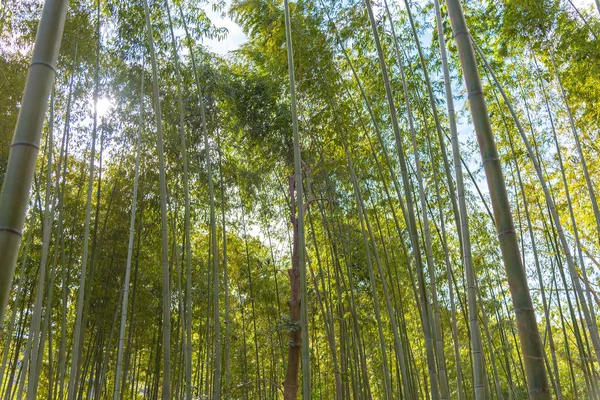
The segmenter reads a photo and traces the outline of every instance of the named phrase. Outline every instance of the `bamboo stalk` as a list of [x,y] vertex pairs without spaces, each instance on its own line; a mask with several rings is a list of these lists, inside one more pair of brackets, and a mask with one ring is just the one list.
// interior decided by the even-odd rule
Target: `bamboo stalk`
[[[500,247],[514,305],[522,347],[525,358],[530,396],[535,399],[549,399],[550,395],[543,357],[543,351],[532,302],[523,265],[521,260],[506,188],[483,93],[476,60],[462,8],[459,0],[447,0],[447,6],[467,88],[472,115],[490,192]],[[476,389],[476,399],[483,398],[483,387]]]
[[[138,190],[140,163],[141,139],[143,128],[143,104],[144,82],[144,66],[142,65],[139,111],[139,124],[136,145],[136,151],[134,173],[133,193],[131,211],[130,227],[125,275],[123,286],[124,289],[123,294],[118,346],[117,360],[116,367],[113,400],[120,400],[121,378],[125,337],[126,323],[127,319],[129,291],[131,271],[131,266],[133,254],[133,244],[135,233],[135,224]],[[130,331],[134,327],[130,326]]]
[[302,341],[302,391],[304,400],[308,400],[312,399],[311,384],[310,351],[308,333],[308,312],[307,281],[305,259],[305,238],[304,215],[304,203],[300,143],[298,128],[297,106],[293,51],[291,19],[289,1],[284,0],[284,9],[287,55],[289,76],[289,86],[291,102],[292,126],[294,141],[294,161],[297,214],[298,236],[298,265],[300,276],[300,292],[301,318],[300,322]]
[[161,226],[161,250],[162,278],[163,338],[163,379],[162,396],[163,400],[171,400],[171,349],[170,330],[171,320],[170,306],[171,298],[170,293],[168,227],[167,222],[167,207],[166,202],[167,192],[162,125],[160,98],[158,82],[158,73],[156,59],[154,42],[148,1],[144,0],[144,6],[146,22],[147,37],[150,49],[152,70],[154,102],[154,107],[157,127],[157,146],[159,169],[160,204]]
[[0,194],[0,321],[4,321],[4,315],[9,296],[22,235],[25,218],[25,213],[34,173],[48,101],[55,75],[57,61],[67,12],[68,0],[46,0],[39,23],[32,58],[11,147],[7,166]]

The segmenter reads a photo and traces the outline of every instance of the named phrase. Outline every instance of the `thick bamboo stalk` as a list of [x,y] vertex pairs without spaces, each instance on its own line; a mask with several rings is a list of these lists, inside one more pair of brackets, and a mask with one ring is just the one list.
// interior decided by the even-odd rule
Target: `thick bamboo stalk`
[[[481,84],[476,60],[462,8],[459,0],[446,0],[453,31],[465,79],[471,111],[490,192],[500,247],[514,305],[522,348],[525,355],[530,396],[535,399],[549,399],[550,395],[543,357],[543,351],[532,302],[523,265],[521,260],[505,183],[493,135]],[[483,387],[476,394],[477,400],[483,397]]]
[[54,202],[52,191],[52,174],[54,115],[54,89],[53,89],[50,102],[50,110],[46,151],[47,155],[46,176],[46,187],[44,203],[44,215],[42,227],[42,248],[37,289],[30,326],[28,342],[28,346],[31,350],[31,356],[28,380],[27,400],[34,400],[37,391],[38,365],[38,357],[44,354],[40,352],[41,318],[44,295],[44,290],[46,283],[47,261],[52,230],[52,225],[54,209],[50,204]]
[[44,5],[36,36],[32,59],[21,104],[8,162],[0,195],[0,321],[4,321],[4,314],[8,299],[12,282],[25,219],[25,213],[34,173],[48,101],[56,72],[56,66],[67,12],[68,0],[47,0]]

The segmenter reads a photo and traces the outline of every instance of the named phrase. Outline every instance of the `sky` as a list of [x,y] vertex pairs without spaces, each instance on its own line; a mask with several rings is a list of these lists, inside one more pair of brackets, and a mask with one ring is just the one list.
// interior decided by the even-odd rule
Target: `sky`
[[234,22],[226,13],[230,6],[232,0],[225,0],[226,5],[223,12],[215,12],[212,8],[212,4],[208,4],[203,8],[210,19],[217,27],[224,27],[228,29],[228,34],[225,40],[219,41],[215,39],[210,40],[206,39],[204,43],[212,51],[220,55],[225,55],[229,52],[238,49],[242,43],[248,39],[239,25]]

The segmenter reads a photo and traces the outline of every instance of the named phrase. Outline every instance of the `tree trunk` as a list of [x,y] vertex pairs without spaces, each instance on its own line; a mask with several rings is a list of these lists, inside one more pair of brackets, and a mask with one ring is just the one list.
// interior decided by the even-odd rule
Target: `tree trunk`
[[[290,219],[293,229],[292,268],[288,270],[290,281],[290,299],[288,302],[290,314],[289,326],[290,336],[288,350],[286,376],[283,383],[285,400],[296,400],[299,384],[299,370],[301,355],[302,344],[301,331],[301,294],[300,281],[299,258],[299,242],[298,219],[296,215],[295,186],[296,187],[295,177],[291,176],[289,180],[289,193],[291,202]],[[303,207],[300,204],[298,208]]]
[[[290,9],[288,0],[284,0],[284,12],[286,39],[287,56],[289,80],[289,87],[291,102],[292,129],[293,133],[294,167],[294,178],[296,193],[297,216],[295,219],[297,234],[296,238],[298,245],[296,251],[298,259],[298,271],[300,282],[300,314],[301,336],[302,345],[301,349],[303,381],[303,400],[310,400],[312,397],[311,387],[310,358],[310,353],[308,333],[308,312],[307,281],[305,259],[305,242],[304,209],[303,182],[301,149],[298,123],[294,58],[293,53],[291,20]],[[294,318],[289,322],[294,323]]]

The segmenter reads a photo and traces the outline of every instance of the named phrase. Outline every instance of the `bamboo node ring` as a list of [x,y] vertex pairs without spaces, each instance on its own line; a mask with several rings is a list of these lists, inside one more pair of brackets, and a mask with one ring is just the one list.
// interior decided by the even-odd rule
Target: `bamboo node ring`
[[490,157],[484,158],[482,161],[484,162],[482,163],[491,162],[499,161],[499,157],[497,156],[495,157]]
[[500,237],[504,235],[510,234],[514,234],[515,232],[515,230],[513,229],[507,229],[507,230],[500,232],[499,232],[497,236]]
[[542,360],[543,360],[543,357],[534,356],[530,355],[526,355],[526,353],[524,356],[531,359]]
[[50,69],[56,74],[56,72],[57,72],[55,67],[49,63],[44,61],[32,61],[30,65],[30,68],[34,66],[35,65],[42,65],[47,67]]
[[[522,307],[520,308],[515,308],[515,313],[526,312],[534,312],[534,309],[531,307]],[[534,358],[531,356],[526,356],[532,358]]]
[[17,142],[13,142],[11,146],[11,147],[20,146],[26,146],[31,147],[37,150],[39,150],[39,146],[37,144],[29,142],[19,141]]
[[465,35],[465,34],[470,36],[469,32],[467,31],[469,30],[459,30],[454,33],[454,38],[455,38],[460,35]]
[[468,97],[469,99],[474,95],[478,95],[483,94],[483,90],[479,89],[471,91],[468,93]]
[[6,227],[0,227],[0,232],[3,231],[15,234],[19,236],[20,238],[22,235],[22,233],[18,230]]

